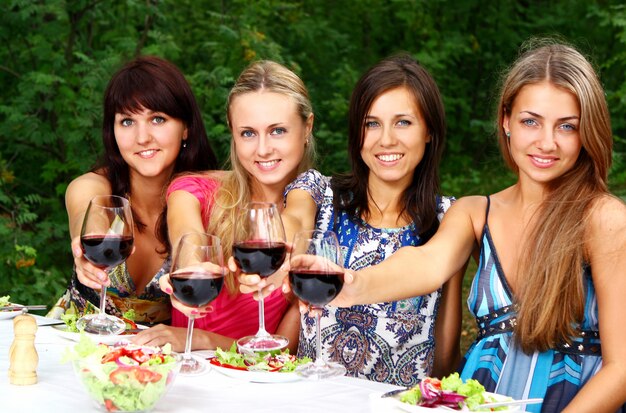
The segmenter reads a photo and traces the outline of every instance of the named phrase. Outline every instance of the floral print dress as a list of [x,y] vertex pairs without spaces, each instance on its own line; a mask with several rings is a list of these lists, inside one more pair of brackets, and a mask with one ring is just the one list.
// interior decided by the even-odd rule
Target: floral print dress
[[[434,324],[437,313],[441,292],[437,292],[404,300],[341,308],[326,306],[321,317],[321,337],[324,356],[345,366],[348,375],[398,385],[411,386],[431,372],[434,356]],[[298,177],[286,190],[303,189],[310,193],[318,207],[316,227],[323,230],[335,230],[345,258],[344,266],[353,270],[358,270],[381,262],[401,247],[421,245],[422,241],[416,234],[414,223],[400,228],[374,228],[358,217],[350,216],[344,211],[336,218],[332,203],[333,195],[329,178],[314,170],[309,170]],[[315,358],[315,319],[307,314],[301,316],[301,328],[298,355]],[[438,215],[440,220],[454,199],[448,197],[438,197]]]
[[[120,318],[126,311],[133,309],[135,313],[135,322],[146,325],[150,325],[158,323],[169,323],[171,316],[171,302],[169,296],[160,290],[159,283],[160,277],[168,272],[172,261],[168,256],[161,267],[147,285],[142,293],[137,296],[135,285],[124,263],[114,268],[109,274],[111,283],[107,290],[105,309],[106,313]],[[99,292],[85,286],[78,281],[76,273],[74,272],[67,289],[47,315],[48,317],[59,318],[64,314],[75,314],[79,315],[99,312],[100,297]]]

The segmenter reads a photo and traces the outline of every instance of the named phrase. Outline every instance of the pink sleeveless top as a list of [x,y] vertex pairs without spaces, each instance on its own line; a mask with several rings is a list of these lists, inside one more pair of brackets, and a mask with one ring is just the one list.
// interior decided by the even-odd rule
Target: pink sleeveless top
[[[237,291],[234,295],[228,293],[227,289],[223,288],[219,295],[211,304],[213,311],[206,317],[195,319],[195,327],[236,339],[249,335],[254,335],[258,329],[258,303],[253,299],[252,294],[242,294]],[[188,192],[196,197],[200,203],[202,214],[202,221],[205,228],[207,228],[214,199],[214,195],[220,184],[219,181],[206,177],[189,175],[177,178],[169,186],[167,192],[168,197],[172,192],[180,190]],[[271,334],[275,333],[289,305],[279,288],[264,299],[266,330]],[[189,319],[182,313],[172,307],[172,320],[171,325],[177,327],[186,327]]]

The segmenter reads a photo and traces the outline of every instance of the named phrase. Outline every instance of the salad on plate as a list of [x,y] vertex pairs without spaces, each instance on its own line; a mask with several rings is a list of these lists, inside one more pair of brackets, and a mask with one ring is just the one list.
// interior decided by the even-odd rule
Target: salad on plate
[[[474,379],[469,379],[464,382],[460,377],[458,373],[454,373],[440,380],[436,378],[425,378],[417,385],[403,392],[399,393],[397,398],[402,404],[412,406],[428,409],[445,408],[462,411],[472,411],[476,412],[493,411],[512,411],[517,410],[517,406],[504,406],[481,409],[480,405],[487,403],[507,401],[512,399],[508,397],[486,392],[484,386]],[[422,411],[422,409],[415,409],[415,411]]]
[[311,362],[311,358],[297,358],[295,355],[289,354],[289,350],[262,352],[256,352],[248,354],[238,353],[236,343],[234,343],[228,351],[217,348],[214,357],[209,358],[209,363],[218,371],[225,375],[250,381],[257,382],[280,382],[291,381],[301,379],[294,371],[299,366]]
[[22,313],[22,309],[15,307],[21,307],[20,305],[10,302],[10,295],[0,296],[0,320],[5,319],[9,319],[14,317]]
[[68,347],[63,356],[62,362],[72,361],[76,375],[82,383],[89,394],[96,402],[108,411],[146,411],[152,409],[158,400],[162,397],[173,380],[180,367],[180,357],[172,352],[169,343],[162,347],[141,346],[129,344],[118,346],[111,346],[103,344],[97,344],[86,335],[81,335],[78,343],[72,347]]

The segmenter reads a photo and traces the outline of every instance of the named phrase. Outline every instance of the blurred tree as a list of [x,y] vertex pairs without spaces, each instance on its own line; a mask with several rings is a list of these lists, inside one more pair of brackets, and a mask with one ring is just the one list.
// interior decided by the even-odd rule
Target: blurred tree
[[110,75],[126,61],[139,54],[155,54],[171,60],[184,71],[201,105],[209,137],[222,162],[227,159],[230,138],[224,117],[227,92],[244,66],[257,59],[275,59],[296,71],[306,82],[314,104],[320,168],[325,174],[348,169],[346,148],[346,116],[351,89],[362,72],[382,58],[402,50],[411,53],[433,74],[443,94],[448,118],[448,143],[442,170],[444,192],[449,194],[488,193],[506,185],[514,178],[503,169],[493,136],[493,112],[500,74],[515,57],[520,45],[531,36],[559,36],[581,48],[596,63],[605,87],[613,118],[615,141],[615,164],[610,176],[611,189],[626,195],[625,119],[626,97],[626,9],[620,1],[584,0],[493,2],[470,0],[217,0],[7,0],[0,3],[0,133],[0,237],[0,295],[10,293],[15,301],[52,303],[67,281],[72,265],[63,195],[68,182],[92,166],[101,151],[101,99]]

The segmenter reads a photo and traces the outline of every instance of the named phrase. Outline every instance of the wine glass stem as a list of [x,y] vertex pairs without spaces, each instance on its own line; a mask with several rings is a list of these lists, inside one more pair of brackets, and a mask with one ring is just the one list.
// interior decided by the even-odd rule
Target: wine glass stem
[[259,296],[258,304],[259,310],[259,329],[257,333],[257,336],[269,336],[269,334],[266,330],[265,328],[264,309],[264,299],[262,295],[262,290],[260,289],[258,290]]
[[107,287],[104,285],[101,286],[100,295],[100,302],[99,313],[97,317],[101,319],[105,319],[106,317],[105,309],[106,307],[106,295]]
[[187,330],[185,347],[184,356],[185,359],[189,359],[191,357],[190,355],[192,342],[192,338],[194,325],[195,316],[191,315],[190,315],[188,319],[188,325]]
[[326,365],[322,358],[321,341],[321,312],[323,310],[315,308],[316,316],[315,315],[316,321],[316,359],[314,363],[317,366],[321,366]]

